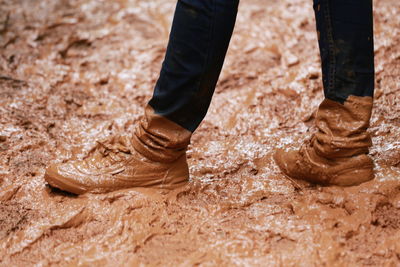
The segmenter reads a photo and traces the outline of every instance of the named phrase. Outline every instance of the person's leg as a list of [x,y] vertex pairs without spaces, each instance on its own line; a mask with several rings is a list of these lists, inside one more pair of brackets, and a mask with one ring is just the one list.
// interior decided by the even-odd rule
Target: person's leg
[[[146,116],[138,125],[133,141],[136,150],[149,158],[160,161],[158,156],[162,155],[164,160],[174,160],[185,151],[190,139],[190,135],[198,126],[206,114],[223,64],[235,23],[238,8],[239,0],[180,0],[177,4],[168,46],[166,54],[159,77],[154,90],[153,96],[146,108]],[[154,123],[154,116],[174,123],[180,127],[180,131],[166,131],[162,132],[159,123]]]
[[186,159],[186,151],[192,133],[198,126],[204,117],[208,109],[223,63],[235,22],[239,0],[178,0],[167,50],[159,79],[156,85],[153,97],[145,109],[145,114],[138,124],[132,137],[119,137],[115,136],[97,145],[87,156],[84,160],[52,165],[46,170],[45,179],[49,184],[60,189],[79,194],[87,192],[103,192],[116,190],[124,188],[149,186],[163,188],[172,188],[183,185],[188,181],[189,175]]
[[374,85],[373,15],[372,8],[372,0],[314,0],[314,7],[316,18],[322,67],[323,81],[325,98],[319,107],[316,118],[317,133],[297,151],[290,151],[278,150],[275,154],[275,159],[278,165],[285,174],[291,177],[324,184],[349,185],[357,184],[374,178],[372,161],[367,155],[372,142],[367,130],[371,114]]
[[160,76],[155,88],[153,97],[149,103],[155,113],[171,120],[188,130],[192,132],[196,129],[206,114],[223,64],[235,23],[239,0],[180,0],[177,6],[168,47]]
[[324,90],[326,98],[343,104],[347,100],[349,96],[369,97],[373,97],[374,85],[374,58],[373,35],[373,23],[372,0],[314,0],[314,6],[322,65]]

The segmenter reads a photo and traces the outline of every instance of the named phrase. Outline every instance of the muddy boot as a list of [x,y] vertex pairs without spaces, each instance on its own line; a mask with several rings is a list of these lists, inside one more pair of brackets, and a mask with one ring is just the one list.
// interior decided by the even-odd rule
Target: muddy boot
[[374,178],[373,166],[373,162],[368,155],[368,149],[371,145],[371,138],[367,131],[371,114],[372,104],[372,97],[362,97],[350,96],[343,104],[327,99],[324,100],[319,107],[316,118],[316,125],[319,131],[312,136],[311,140],[304,143],[300,149],[288,151],[280,149],[275,153],[274,158],[283,173],[292,178],[299,179],[318,184],[329,185],[349,186],[359,184]]
[[76,194],[82,194],[88,192],[99,193],[134,187],[148,187],[172,189],[186,184],[189,178],[188,165],[186,159],[186,151],[192,133],[164,117],[154,114],[152,107],[148,106],[142,119],[137,125],[133,137],[121,136],[114,136],[104,141],[99,141],[83,160],[78,160],[60,164],[54,164],[48,167],[44,179],[52,186]]

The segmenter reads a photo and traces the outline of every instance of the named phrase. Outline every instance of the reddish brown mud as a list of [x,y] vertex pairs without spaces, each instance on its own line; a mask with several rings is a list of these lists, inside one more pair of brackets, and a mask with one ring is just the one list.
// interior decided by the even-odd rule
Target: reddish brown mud
[[400,2],[396,0],[375,0],[375,36],[377,87],[370,130],[373,143],[371,153],[376,165],[376,178],[359,186],[345,188],[315,186],[285,178],[271,160],[274,149],[292,143],[297,146],[314,131],[314,111],[322,99],[321,79],[314,21],[311,0],[242,0],[236,29],[221,78],[208,115],[194,136],[188,152],[191,180],[187,187],[170,192],[153,189],[133,189],[104,194],[87,194],[77,197],[46,187],[43,176],[46,166],[53,162],[63,162],[71,157],[71,151],[87,151],[96,140],[114,134],[131,132],[150,96],[161,65],[175,1],[157,0],[148,1],[130,0],[108,1],[78,0],[29,1],[3,0],[0,5],[0,261],[2,266],[58,265],[63,266],[138,266],[245,265],[272,266],[400,266],[400,15]]

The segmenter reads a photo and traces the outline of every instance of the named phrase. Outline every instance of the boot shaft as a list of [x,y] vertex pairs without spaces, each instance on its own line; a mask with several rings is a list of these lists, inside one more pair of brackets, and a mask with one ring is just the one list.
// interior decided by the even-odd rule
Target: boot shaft
[[314,147],[319,155],[325,158],[332,159],[336,158],[349,157],[361,154],[368,154],[368,149],[372,144],[370,135],[367,131],[369,125],[372,109],[373,102],[372,97],[365,97],[351,96],[342,104],[326,98],[320,105],[317,113],[316,124],[318,130],[312,142]]
[[150,105],[146,106],[144,115],[138,123],[133,136],[133,146],[137,151],[149,159],[158,162],[173,162],[184,154],[189,144],[192,133],[184,128],[168,119],[154,113],[154,111]]

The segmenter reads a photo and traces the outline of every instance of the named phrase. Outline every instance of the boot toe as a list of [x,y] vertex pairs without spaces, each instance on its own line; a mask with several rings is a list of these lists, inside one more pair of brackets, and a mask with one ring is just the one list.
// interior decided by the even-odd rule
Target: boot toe
[[307,161],[308,156],[298,150],[291,150],[287,151],[283,149],[279,149],[275,152],[274,157],[275,161],[281,171],[287,176],[294,179],[301,180],[312,183],[324,184],[325,180],[324,176],[318,172],[316,172],[315,168],[310,168],[310,162]]
[[81,194],[85,193],[89,190],[88,186],[83,183],[83,179],[77,171],[75,167],[72,163],[67,163],[65,164],[54,164],[50,165],[47,169],[44,177],[50,186],[66,191],[76,194]]
[[273,157],[277,165],[282,172],[286,175],[292,178],[297,178],[296,171],[296,166],[295,168],[296,162],[295,155],[293,155],[293,151],[286,151],[283,149],[279,149],[275,152]]

